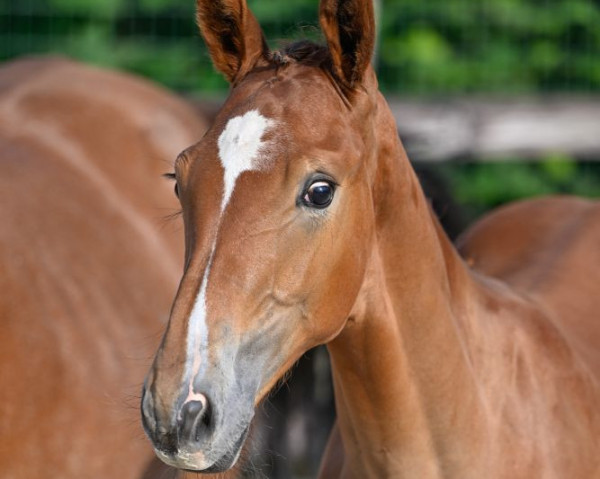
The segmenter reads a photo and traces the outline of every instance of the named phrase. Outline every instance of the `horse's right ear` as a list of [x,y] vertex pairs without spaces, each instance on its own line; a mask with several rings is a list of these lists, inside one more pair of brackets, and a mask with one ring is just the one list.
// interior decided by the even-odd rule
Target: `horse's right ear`
[[234,83],[244,77],[257,63],[260,59],[268,57],[268,48],[262,31],[256,19],[248,7],[245,0],[197,0],[197,20],[200,30],[209,50],[214,66],[226,77],[229,82]]

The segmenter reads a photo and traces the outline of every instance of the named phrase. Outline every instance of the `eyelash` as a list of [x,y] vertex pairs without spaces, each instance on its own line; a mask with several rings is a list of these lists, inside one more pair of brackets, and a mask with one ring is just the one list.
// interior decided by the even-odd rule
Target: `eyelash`
[[163,174],[163,177],[171,181],[175,181],[174,189],[174,193],[179,199],[178,183],[177,185],[176,174],[174,173],[167,173]]
[[[178,218],[182,215],[182,210],[181,208],[176,211],[170,214],[165,215],[164,220],[167,221],[172,221]],[[170,181],[175,181],[176,183],[176,175],[177,174],[169,172],[171,173],[166,173],[162,175],[163,177],[164,178]],[[175,185],[175,193],[178,198],[177,186],[177,182]]]

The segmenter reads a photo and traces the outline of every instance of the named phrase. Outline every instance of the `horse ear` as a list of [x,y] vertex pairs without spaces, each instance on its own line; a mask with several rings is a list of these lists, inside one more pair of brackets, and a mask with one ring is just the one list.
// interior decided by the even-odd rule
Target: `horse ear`
[[372,57],[375,41],[375,26],[373,0],[320,0],[320,24],[327,41],[332,61],[333,72],[344,85],[351,88],[362,81],[363,76],[369,65]]
[[197,0],[197,22],[201,33],[207,45],[214,65],[226,78],[229,82],[234,83],[244,77],[257,63],[260,59],[268,57],[268,48],[262,31],[256,19],[248,7],[245,0]]

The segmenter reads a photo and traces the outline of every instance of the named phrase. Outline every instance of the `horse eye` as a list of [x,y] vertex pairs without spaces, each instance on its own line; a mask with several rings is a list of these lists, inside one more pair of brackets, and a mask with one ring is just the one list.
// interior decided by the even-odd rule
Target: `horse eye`
[[329,182],[321,180],[319,180],[312,183],[306,190],[302,199],[304,204],[310,207],[322,209],[330,205],[333,199],[334,193],[334,185]]

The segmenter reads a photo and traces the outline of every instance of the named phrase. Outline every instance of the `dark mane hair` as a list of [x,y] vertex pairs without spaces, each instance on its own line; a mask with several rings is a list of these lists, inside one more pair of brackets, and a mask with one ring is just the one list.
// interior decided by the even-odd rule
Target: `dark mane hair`
[[282,48],[271,52],[271,61],[278,66],[283,66],[295,62],[310,66],[314,66],[328,69],[331,62],[331,58],[327,47],[308,40],[300,40],[288,44],[284,44]]

